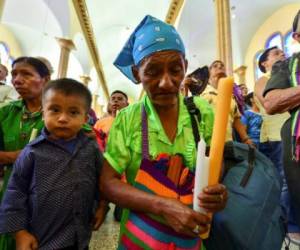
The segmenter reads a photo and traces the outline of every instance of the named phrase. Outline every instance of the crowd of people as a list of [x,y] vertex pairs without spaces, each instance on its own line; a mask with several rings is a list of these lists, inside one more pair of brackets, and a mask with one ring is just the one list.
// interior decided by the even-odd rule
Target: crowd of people
[[[116,204],[115,219],[121,220],[119,244],[119,249],[206,249],[200,236],[209,230],[212,220],[208,214],[222,211],[226,206],[229,194],[226,185],[220,184],[206,186],[197,198],[198,205],[207,212],[197,212],[192,209],[197,148],[194,129],[184,97],[180,91],[182,86],[187,87],[195,80],[186,75],[188,63],[183,41],[174,27],[148,15],[144,18],[131,35],[113,64],[134,84],[142,84],[145,94],[141,101],[129,105],[127,94],[120,90],[112,91],[107,107],[107,113],[99,119],[91,108],[92,97],[87,87],[78,81],[67,78],[51,80],[52,67],[48,61],[40,57],[20,57],[13,61],[11,73],[13,87],[6,84],[5,80],[9,72],[4,65],[0,65],[0,169],[3,181],[0,193],[0,250],[59,249],[88,249],[92,232],[101,226],[109,209],[109,201]],[[288,222],[289,237],[300,243],[300,186],[299,182],[300,134],[299,124],[300,84],[299,70],[300,66],[300,54],[296,53],[290,58],[286,58],[282,50],[272,46],[263,52],[259,60],[259,68],[265,74],[255,82],[254,92],[248,93],[247,84],[234,84],[225,141],[238,141],[255,148],[271,160],[281,182],[281,199],[282,215]],[[203,92],[193,98],[194,105],[201,114],[196,128],[207,146],[207,153],[211,142],[218,91],[219,80],[226,76],[226,66],[220,59],[210,63],[208,83]],[[293,38],[300,43],[300,10],[293,22]]]

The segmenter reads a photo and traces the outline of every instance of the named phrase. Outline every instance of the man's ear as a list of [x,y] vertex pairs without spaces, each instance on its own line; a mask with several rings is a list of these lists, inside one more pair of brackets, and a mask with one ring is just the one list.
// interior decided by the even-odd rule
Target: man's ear
[[266,70],[267,72],[267,61],[262,62],[261,64]]
[[187,59],[184,59],[185,63],[185,72],[187,72],[188,64],[188,63]]
[[84,121],[86,122],[84,123],[87,123],[89,119],[89,117],[88,113],[86,113]]
[[50,76],[46,76],[44,77],[45,79],[45,86],[50,80]]
[[137,82],[138,83],[142,82],[141,81],[138,73],[138,69],[137,66],[133,65],[132,67],[132,71],[133,75]]

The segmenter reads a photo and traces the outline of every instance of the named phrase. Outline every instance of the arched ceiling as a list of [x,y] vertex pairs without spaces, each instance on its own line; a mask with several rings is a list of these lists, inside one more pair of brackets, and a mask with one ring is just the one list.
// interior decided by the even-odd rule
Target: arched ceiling
[[[76,65],[78,73],[88,74],[93,71],[92,77],[96,77],[88,50],[75,13],[72,4],[72,0],[0,0],[5,2],[1,21],[13,32],[21,47],[24,55],[33,56],[41,55],[49,58],[56,69],[58,65],[59,49],[55,37],[72,38],[77,49],[72,52],[70,65]],[[146,14],[150,14],[164,20],[166,16],[171,0],[112,0],[108,1],[100,0],[85,0],[103,67],[109,92],[118,89],[125,91],[133,99],[138,99],[142,87],[132,83],[113,67],[112,63],[130,34],[135,27]],[[194,70],[197,66],[208,64],[216,58],[214,3],[213,0],[186,0],[178,24],[178,29],[182,36],[187,48],[187,55],[189,62],[189,70]],[[274,0],[270,1],[252,0],[231,0],[232,13],[235,17],[232,21],[232,31],[234,64],[237,66],[244,63],[245,54],[252,37],[261,24],[274,12],[285,5],[299,2],[299,0]],[[103,92],[94,87],[92,89],[103,98]],[[71,74],[76,74],[73,69]],[[92,82],[95,86],[95,78]]]

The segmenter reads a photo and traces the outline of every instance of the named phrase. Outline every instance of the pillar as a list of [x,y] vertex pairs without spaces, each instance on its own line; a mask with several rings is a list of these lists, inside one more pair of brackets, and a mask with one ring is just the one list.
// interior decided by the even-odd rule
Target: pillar
[[243,65],[241,65],[241,66],[234,70],[234,72],[238,77],[238,83],[241,84],[246,84],[246,74],[247,66]]
[[67,73],[69,59],[70,51],[76,48],[72,40],[63,38],[56,38],[59,44],[61,50],[60,53],[60,57],[58,70],[58,74],[57,78],[61,78],[66,77]]
[[219,59],[224,62],[224,63],[226,67],[228,76],[233,74],[232,46],[231,29],[230,1],[231,0],[214,0],[215,6],[216,25],[217,39],[217,44],[218,58],[216,59]]
[[5,0],[0,0],[0,22],[2,19],[2,17],[4,9],[5,4]]
[[90,76],[86,75],[82,75],[81,77],[80,75],[80,79],[83,84],[87,87],[88,87],[88,85],[91,80]]

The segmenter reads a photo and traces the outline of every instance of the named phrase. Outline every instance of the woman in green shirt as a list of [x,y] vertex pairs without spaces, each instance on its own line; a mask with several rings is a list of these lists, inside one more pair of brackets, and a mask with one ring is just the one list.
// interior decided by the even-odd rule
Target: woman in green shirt
[[[131,80],[136,83],[142,83],[146,94],[142,101],[121,110],[115,120],[111,129],[105,154],[105,160],[101,180],[101,189],[108,199],[121,206],[127,208],[123,214],[121,226],[119,249],[199,249],[201,244],[198,234],[207,231],[210,220],[205,214],[196,212],[189,207],[190,203],[184,196],[188,190],[180,187],[193,185],[191,178],[184,179],[185,173],[181,171],[182,183],[178,187],[162,174],[166,166],[162,163],[163,155],[182,157],[186,173],[190,174],[194,169],[196,162],[196,150],[189,113],[179,93],[179,87],[185,76],[187,65],[183,43],[177,31],[171,26],[151,16],[146,16],[131,36],[116,60],[115,65]],[[199,198],[200,206],[210,212],[219,211],[225,207],[227,196],[226,188],[222,185],[218,185],[206,187]],[[209,104],[204,100],[198,97],[193,99],[201,114],[201,122],[197,125],[202,138],[209,144],[213,125],[213,113]],[[120,179],[122,173],[126,173],[128,183],[123,183]]]
[[[43,88],[50,78],[50,73],[46,65],[41,61],[32,57],[20,57],[13,62],[11,72],[13,85],[21,97],[21,100],[14,101],[0,109],[0,164],[6,166],[4,176],[4,182],[1,190],[0,191],[0,202],[5,191],[9,177],[11,173],[13,164],[21,151],[29,141],[33,140],[40,132],[43,126],[41,107],[41,97]],[[8,235],[0,235],[0,250],[6,250],[15,249],[14,239]]]

